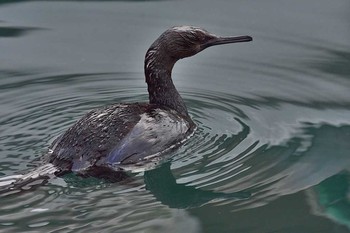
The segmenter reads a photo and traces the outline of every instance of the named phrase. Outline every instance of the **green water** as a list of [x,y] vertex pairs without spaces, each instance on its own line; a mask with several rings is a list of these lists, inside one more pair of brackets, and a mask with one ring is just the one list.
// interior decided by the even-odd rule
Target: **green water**
[[324,1],[223,1],[195,0],[191,1],[0,1],[0,178],[29,170],[38,165],[36,159],[45,153],[51,142],[90,109],[118,102],[148,101],[147,90],[143,74],[143,62],[145,51],[162,32],[173,25],[196,25],[220,35],[252,35],[254,42],[211,48],[191,58],[181,60],[174,68],[174,82],[185,101],[198,129],[193,137],[156,169],[134,173],[130,180],[120,183],[112,183],[92,178],[83,178],[70,174],[63,177],[50,179],[46,184],[0,197],[0,232],[204,232],[309,233],[350,232],[350,172],[350,2],[346,0]]

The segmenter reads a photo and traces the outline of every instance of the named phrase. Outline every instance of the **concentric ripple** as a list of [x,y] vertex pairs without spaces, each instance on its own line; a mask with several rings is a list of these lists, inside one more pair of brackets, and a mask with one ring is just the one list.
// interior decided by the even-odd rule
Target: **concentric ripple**
[[[155,169],[135,174],[123,182],[115,184],[92,178],[81,178],[72,174],[59,178],[50,179],[46,185],[42,184],[33,189],[11,196],[2,197],[0,203],[4,211],[0,215],[0,223],[9,230],[16,230],[19,223],[24,221],[27,225],[23,229],[31,230],[37,227],[44,227],[49,230],[59,223],[62,231],[74,230],[83,232],[86,228],[100,230],[102,226],[109,231],[134,232],[146,227],[150,228],[157,227],[166,230],[174,219],[180,219],[195,227],[197,223],[185,213],[180,216],[172,208],[186,209],[206,205],[220,205],[229,204],[231,211],[259,206],[284,195],[304,190],[345,169],[350,164],[348,139],[350,134],[349,109],[340,104],[336,123],[331,113],[320,119],[319,112],[326,110],[286,99],[278,99],[278,104],[272,106],[260,96],[241,97],[226,92],[210,91],[197,88],[178,88],[187,104],[191,116],[197,125],[197,130],[188,141]],[[0,120],[1,130],[0,137],[2,144],[0,168],[1,175],[12,175],[28,169],[32,169],[41,163],[35,160],[43,155],[51,142],[86,112],[93,108],[117,102],[138,102],[147,101],[147,92],[140,73],[59,74],[54,75],[35,73],[15,76],[4,80],[5,85],[1,85],[0,104],[3,110]],[[338,137],[336,152],[332,150],[333,159],[329,162],[326,151],[335,144],[327,139]],[[298,114],[285,118],[284,112],[304,112],[301,119]],[[47,215],[60,217],[56,219],[48,219]],[[271,123],[270,116],[274,116],[274,124]]]

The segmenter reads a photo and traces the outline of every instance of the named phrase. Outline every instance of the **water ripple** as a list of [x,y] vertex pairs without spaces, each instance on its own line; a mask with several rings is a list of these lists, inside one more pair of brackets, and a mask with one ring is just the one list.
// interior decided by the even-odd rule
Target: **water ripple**
[[[348,156],[350,131],[350,109],[347,102],[338,102],[337,106],[326,100],[317,104],[305,100],[301,102],[295,99],[256,96],[244,97],[224,92],[212,91],[188,87],[181,91],[191,115],[198,127],[192,138],[154,170],[134,174],[131,179],[119,184],[112,184],[105,181],[92,178],[84,179],[71,174],[60,178],[55,178],[31,191],[21,190],[15,195],[2,197],[1,202],[2,210],[0,224],[11,232],[20,228],[25,230],[43,229],[67,232],[73,229],[76,233],[90,229],[126,232],[140,231],[144,227],[151,229],[157,228],[165,230],[172,226],[175,219],[181,219],[196,228],[199,224],[184,212],[180,216],[172,208],[192,208],[204,205],[229,205],[232,211],[264,205],[278,197],[306,189],[347,168],[350,164]],[[4,80],[5,86],[0,94],[0,104],[4,109],[0,122],[2,128],[0,136],[2,144],[0,169],[3,175],[11,175],[22,170],[34,168],[38,162],[33,160],[40,157],[51,142],[88,110],[92,108],[117,102],[134,102],[147,100],[147,95],[143,80],[139,80],[140,73],[111,73],[81,74],[37,75],[23,74],[22,79]],[[330,153],[333,157],[332,163],[326,159]],[[337,138],[336,144],[328,139]],[[57,224],[61,225],[60,229],[54,228]],[[48,215],[57,217],[48,219]]]

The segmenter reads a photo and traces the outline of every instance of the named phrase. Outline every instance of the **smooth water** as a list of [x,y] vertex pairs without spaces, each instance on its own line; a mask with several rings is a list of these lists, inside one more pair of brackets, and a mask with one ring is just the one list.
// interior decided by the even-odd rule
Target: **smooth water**
[[350,4],[348,0],[322,1],[201,1],[0,1],[0,177],[17,174],[24,170],[30,170],[39,164],[35,160],[45,153],[50,143],[90,109],[118,102],[148,101],[147,90],[143,74],[143,60],[145,52],[154,39],[170,26],[188,24],[202,27],[219,35],[252,35],[254,42],[210,48],[192,58],[181,60],[175,67],[173,78],[198,128],[193,137],[182,147],[155,169],[134,174],[130,180],[120,183],[112,183],[92,178],[83,178],[70,174],[31,189],[0,197],[0,232],[277,232],[297,233],[304,232],[350,232]]

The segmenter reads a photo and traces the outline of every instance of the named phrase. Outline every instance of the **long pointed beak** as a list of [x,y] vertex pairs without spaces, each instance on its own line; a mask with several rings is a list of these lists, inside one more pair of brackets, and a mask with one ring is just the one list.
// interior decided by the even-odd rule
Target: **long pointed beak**
[[248,42],[253,40],[254,39],[250,36],[249,36],[243,35],[245,36],[237,36],[221,37],[217,37],[212,39],[201,46],[203,50],[204,49],[207,48],[211,46],[225,44],[233,43],[244,42]]

